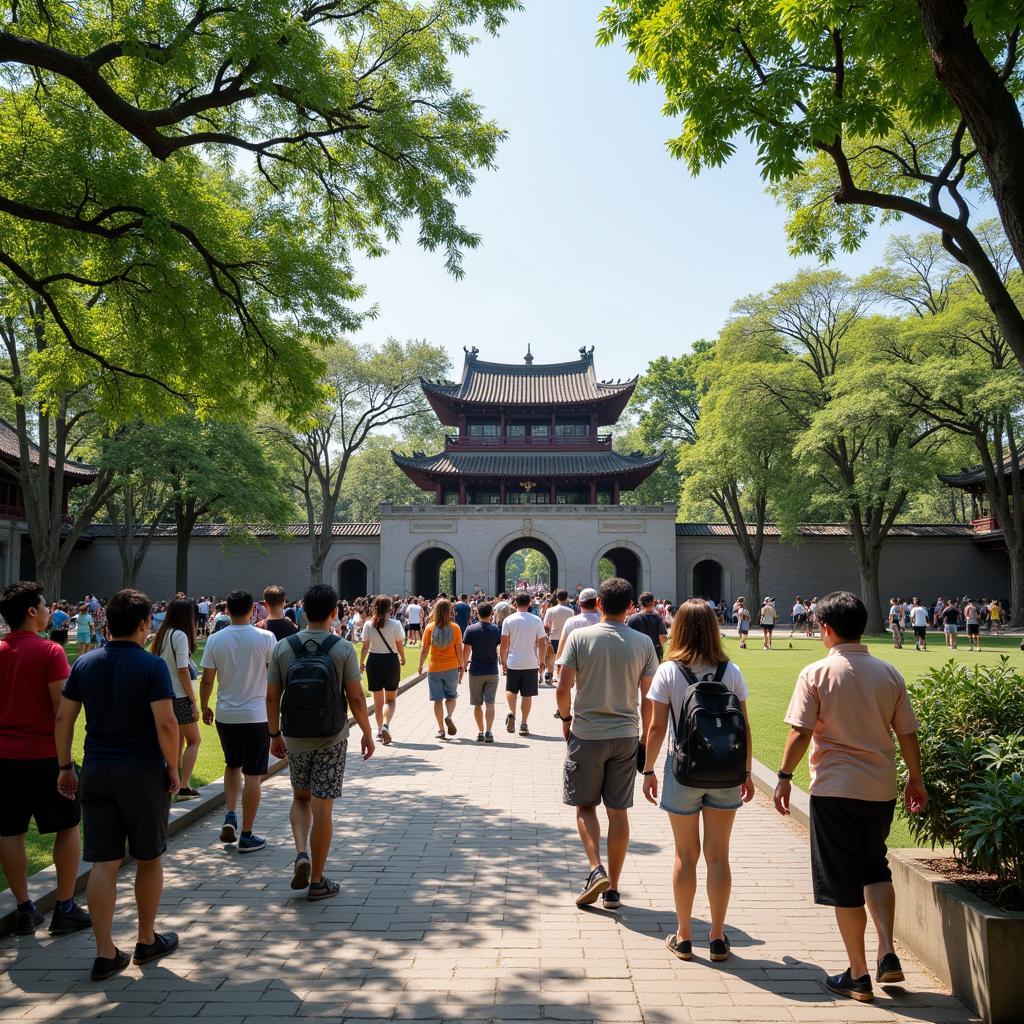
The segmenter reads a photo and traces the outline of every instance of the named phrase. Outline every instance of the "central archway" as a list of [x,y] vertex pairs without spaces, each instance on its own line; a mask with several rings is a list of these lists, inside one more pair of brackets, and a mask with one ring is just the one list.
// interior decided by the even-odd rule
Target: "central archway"
[[[450,551],[440,547],[430,547],[419,553],[413,562],[412,573],[413,594],[432,599],[441,592],[442,575],[449,593],[455,593],[457,586],[454,557]],[[450,566],[445,565],[450,562]]]
[[545,542],[533,537],[519,537],[508,542],[500,550],[496,559],[495,572],[495,594],[507,591],[509,585],[507,579],[507,564],[512,555],[519,551],[526,550],[539,552],[547,561],[549,570],[548,590],[558,588],[559,571],[558,560],[553,548]]

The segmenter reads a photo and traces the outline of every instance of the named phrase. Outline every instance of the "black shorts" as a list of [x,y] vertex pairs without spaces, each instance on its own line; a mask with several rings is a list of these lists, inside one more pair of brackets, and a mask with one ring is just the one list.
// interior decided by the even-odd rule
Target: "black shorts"
[[216,727],[224,755],[226,768],[233,769],[241,768],[243,775],[265,775],[268,771],[270,738],[267,723],[224,723],[216,721]]
[[927,626],[914,626],[913,629],[915,637],[922,639],[925,639],[927,635]]
[[523,697],[533,697],[539,694],[539,669],[507,669],[505,692],[519,695]]
[[209,618],[208,614],[197,613],[197,629],[202,630],[206,628]]
[[57,792],[58,758],[29,759],[0,759],[0,792],[4,793],[0,805],[0,836],[16,836],[26,834],[31,819],[35,819],[38,832],[42,834],[56,833],[77,826],[82,815],[78,799],[69,800]]
[[819,797],[811,795],[810,802],[811,863],[814,899],[817,904],[849,908],[864,906],[863,886],[891,881],[886,844],[895,809],[895,801],[869,801],[836,797]]
[[967,632],[968,636],[976,636],[980,635],[980,623],[967,623]]
[[180,725],[188,725],[197,721],[195,706],[190,697],[174,697],[172,700],[172,706],[176,721]]
[[401,667],[397,654],[381,653],[370,653],[366,660],[366,672],[368,688],[371,693],[380,691],[393,692],[397,690],[400,682],[401,674]]
[[170,802],[168,775],[162,762],[116,766],[88,765],[81,770],[79,786],[84,826],[83,860],[93,863],[123,859],[127,843],[129,853],[137,860],[154,860],[166,851]]

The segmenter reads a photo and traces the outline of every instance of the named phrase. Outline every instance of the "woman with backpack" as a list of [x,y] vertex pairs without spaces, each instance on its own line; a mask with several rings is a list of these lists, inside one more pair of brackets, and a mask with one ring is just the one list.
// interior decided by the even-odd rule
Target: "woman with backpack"
[[[643,791],[648,802],[657,803],[659,782],[655,767],[671,722],[671,738],[661,786],[661,808],[668,812],[676,847],[672,883],[678,921],[677,932],[666,939],[667,948],[680,960],[692,959],[692,911],[697,885],[696,865],[703,850],[707,873],[707,890],[711,920],[709,936],[711,961],[724,961],[730,954],[730,944],[724,928],[731,889],[729,846],[736,809],[753,798],[754,790],[750,775],[752,748],[746,704],[748,690],[739,670],[725,655],[715,614],[703,600],[691,599],[680,606],[673,622],[666,659],[654,676],[647,698],[652,702],[652,716],[646,739]],[[699,831],[703,818],[703,842]]]
[[419,662],[419,672],[422,673],[424,664],[429,660],[427,677],[428,681],[429,698],[433,703],[435,716],[438,726],[437,739],[447,739],[445,729],[450,737],[458,733],[452,717],[456,706],[457,688],[465,669],[463,658],[463,639],[461,629],[452,618],[452,601],[442,597],[435,602],[431,618],[423,633],[422,647]]
[[397,691],[401,675],[401,666],[405,665],[404,630],[400,622],[392,617],[393,601],[388,595],[380,595],[373,599],[372,615],[363,626],[360,669],[366,673],[368,687],[374,700],[374,712],[378,730],[377,737],[385,746],[391,743],[390,723],[395,713]]

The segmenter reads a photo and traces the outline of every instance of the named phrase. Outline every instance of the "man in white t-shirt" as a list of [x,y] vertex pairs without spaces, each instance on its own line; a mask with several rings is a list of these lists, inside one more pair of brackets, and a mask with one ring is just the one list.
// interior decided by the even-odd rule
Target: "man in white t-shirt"
[[[224,783],[226,814],[219,838],[225,843],[238,842],[239,853],[254,852],[265,847],[266,841],[252,831],[261,796],[261,782],[268,769],[270,740],[268,726],[267,703],[268,664],[277,641],[272,633],[257,628],[249,623],[255,602],[249,592],[237,590],[229,594],[226,602],[231,624],[211,636],[204,649],[201,665],[203,671],[200,694],[204,724],[210,725],[215,721],[226,764]],[[242,793],[242,830],[239,836],[236,810],[240,789]],[[209,704],[216,676],[217,684],[216,715]]]
[[568,602],[568,592],[562,588],[556,592],[557,603],[548,609],[542,622],[549,640],[549,645],[546,652],[546,671],[545,680],[552,684],[553,678],[554,652],[558,649],[563,628],[568,620],[574,617],[574,610]]
[[919,598],[913,597],[910,616],[915,638],[915,645],[918,650],[927,650],[927,639],[928,611],[920,602]]
[[798,630],[803,632],[805,627],[807,612],[807,608],[804,604],[801,597],[797,596],[792,609],[791,636]]
[[406,638],[410,645],[417,643],[420,635],[421,621],[421,609],[417,599],[409,600],[405,610],[407,631]]
[[541,619],[528,611],[533,599],[527,591],[520,591],[515,598],[516,612],[506,617],[501,626],[500,661],[506,676],[506,693],[509,709],[506,719],[506,728],[509,733],[515,733],[516,697],[521,697],[521,722],[519,732],[521,736],[529,736],[528,720],[533,698],[538,695],[540,666],[545,657],[548,641]]

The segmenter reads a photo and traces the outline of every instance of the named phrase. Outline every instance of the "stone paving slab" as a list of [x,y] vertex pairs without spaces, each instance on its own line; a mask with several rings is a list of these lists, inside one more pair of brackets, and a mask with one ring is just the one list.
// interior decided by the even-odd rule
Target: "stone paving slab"
[[[668,954],[662,943],[675,926],[671,888],[671,835],[665,814],[638,798],[632,816],[632,848],[622,880],[623,908],[616,913],[574,907],[573,896],[587,873],[571,812],[560,803],[562,740],[550,688],[536,702],[529,739],[499,731],[495,745],[477,745],[467,701],[455,713],[460,732],[452,742],[439,742],[423,684],[403,696],[393,732],[397,741],[365,763],[350,755],[344,798],[337,807],[329,874],[342,884],[339,898],[311,905],[290,890],[289,786],[283,775],[268,782],[256,829],[269,840],[266,851],[242,857],[218,842],[219,816],[197,822],[172,839],[166,862],[166,884],[158,927],[179,931],[182,947],[176,956],[97,985],[87,979],[93,953],[91,933],[52,940],[48,935],[0,940],[0,1021],[182,1020],[202,1017],[218,1024],[270,1024],[291,1018],[333,1022],[582,1021],[615,1024],[702,1024],[781,1021],[832,1024],[914,1021],[964,1024],[978,1019],[904,951],[906,986],[879,990],[872,1005],[833,998],[823,986],[824,976],[846,966],[832,913],[811,903],[807,835],[799,825],[779,818],[761,795],[738,814],[733,843],[734,888],[728,928],[734,956],[722,965],[707,960],[706,901],[697,895],[694,961],[683,963]],[[131,949],[130,868],[119,886],[118,941]]]

